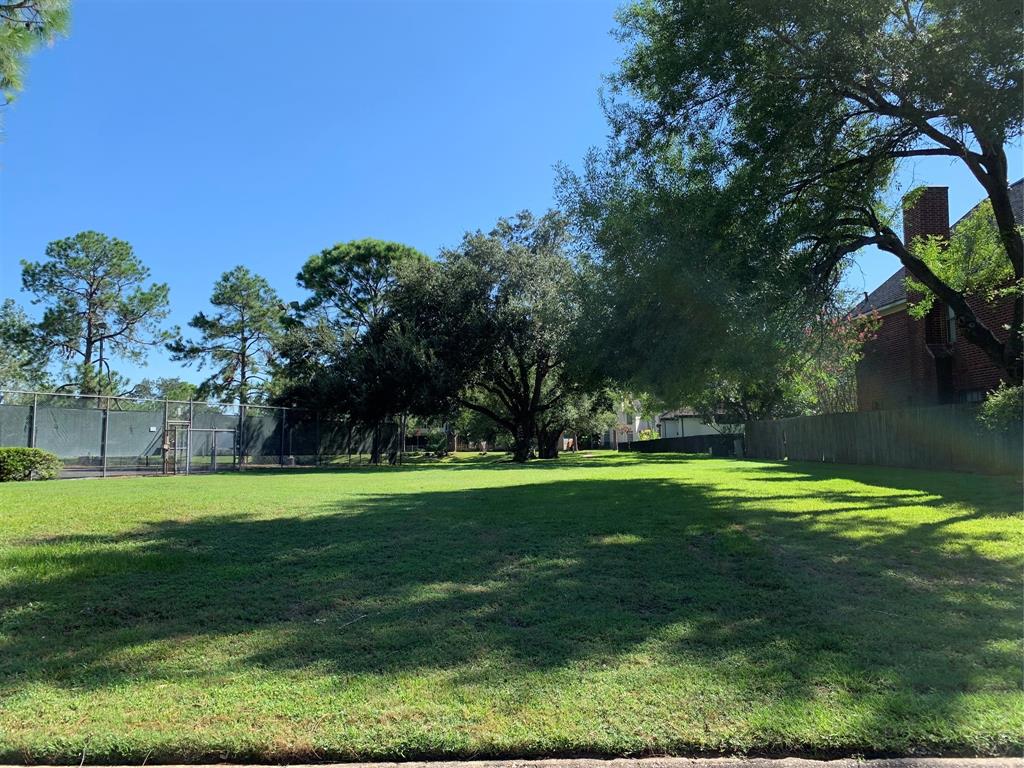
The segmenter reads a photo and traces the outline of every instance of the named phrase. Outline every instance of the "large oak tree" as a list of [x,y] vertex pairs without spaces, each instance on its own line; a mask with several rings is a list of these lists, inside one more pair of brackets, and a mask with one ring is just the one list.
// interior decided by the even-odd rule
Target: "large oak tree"
[[438,262],[423,264],[400,286],[393,299],[393,310],[384,322],[400,329],[412,353],[406,357],[429,385],[434,411],[443,414],[456,405],[486,416],[512,436],[514,460],[526,461],[538,434],[557,437],[563,425],[545,417],[585,391],[571,364],[574,358],[573,333],[579,311],[578,278],[568,254],[565,222],[554,212],[537,219],[525,211],[511,219],[502,219],[490,233],[469,232],[459,247],[443,252]]
[[[737,216],[762,216],[790,237],[788,253],[770,264],[754,262],[749,266],[776,280],[789,279],[793,294],[830,291],[850,254],[870,244],[896,256],[916,280],[954,310],[965,338],[980,347],[1013,383],[1021,381],[1022,305],[1019,285],[1024,275],[1024,246],[1010,206],[1007,148],[1020,140],[1022,127],[1022,17],[1016,4],[979,0],[690,0],[652,0],[631,4],[619,17],[627,54],[612,82],[615,93],[608,110],[624,155],[657,164],[670,147],[686,155],[706,140],[722,154],[722,165],[714,180],[718,193],[732,201]],[[1004,259],[1018,288],[1011,327],[1006,332],[986,326],[977,315],[976,299],[945,280],[917,253],[921,244],[905,241],[883,201],[899,162],[914,157],[946,157],[965,166],[984,190],[997,226]]]

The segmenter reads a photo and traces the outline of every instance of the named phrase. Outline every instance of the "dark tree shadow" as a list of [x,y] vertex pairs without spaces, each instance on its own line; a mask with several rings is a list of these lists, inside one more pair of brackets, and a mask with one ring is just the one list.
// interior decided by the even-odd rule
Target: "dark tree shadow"
[[[767,482],[813,482],[823,489],[834,481],[853,481],[866,485],[906,491],[908,499],[925,495],[934,497],[946,504],[963,504],[970,507],[980,516],[1006,516],[1021,515],[1024,504],[1021,477],[987,476],[955,472],[932,472],[923,470],[839,464],[800,462],[773,462],[756,466],[757,472],[764,475],[763,480]],[[743,466],[753,469],[748,462],[742,462]]]
[[[232,668],[316,669],[341,674],[445,669],[467,682],[581,664],[601,665],[655,640],[672,663],[701,663],[711,678],[754,701],[814,701],[826,686],[873,698],[869,743],[835,744],[835,751],[885,754],[911,718],[956,719],[962,692],[1020,690],[1021,573],[1016,566],[978,551],[983,539],[963,539],[950,521],[1006,513],[1005,502],[955,515],[943,510],[940,523],[895,524],[878,510],[910,505],[934,508],[958,499],[955,481],[924,480],[925,490],[908,484],[906,493],[887,491],[798,493],[785,497],[731,496],[714,487],[660,480],[584,480],[326,501],[320,513],[264,518],[237,515],[164,522],[116,536],[67,536],[24,543],[0,561],[14,576],[0,590],[0,699],[36,681],[96,691],[139,679],[181,674],[155,660],[113,661],[117,649],[147,643],[269,630],[259,648],[231,658]],[[766,487],[791,475],[816,479],[815,468],[764,468]],[[778,508],[787,498],[817,501],[799,513]],[[920,748],[956,752],[968,747],[939,739]],[[213,677],[225,670],[211,667],[194,673]],[[1016,743],[995,745],[997,751],[1020,749]],[[822,467],[822,482],[838,474]]]
[[460,455],[456,457],[449,456],[442,459],[418,456],[407,457],[401,464],[392,465],[385,463],[374,465],[367,463],[365,458],[349,462],[343,457],[320,466],[279,467],[275,466],[250,466],[241,471],[248,475],[260,475],[346,473],[367,474],[371,473],[410,472],[443,468],[450,471],[469,470],[502,470],[511,472],[529,470],[560,470],[568,467],[587,468],[605,468],[639,463],[652,464],[678,464],[693,460],[711,458],[705,454],[647,454],[623,452],[607,449],[593,449],[577,453],[563,452],[557,459],[532,459],[524,464],[512,461],[511,454],[493,451],[483,455]]

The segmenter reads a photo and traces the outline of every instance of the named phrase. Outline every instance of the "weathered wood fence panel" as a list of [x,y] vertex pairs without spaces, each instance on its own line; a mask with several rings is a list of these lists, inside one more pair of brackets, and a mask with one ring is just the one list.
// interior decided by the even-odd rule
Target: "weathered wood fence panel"
[[737,439],[742,441],[742,435],[699,435],[691,436],[666,438],[618,443],[617,448],[621,451],[650,452],[656,453],[661,452],[706,453],[710,451],[714,456],[735,456]]
[[1024,439],[1020,430],[1004,433],[988,431],[977,420],[977,404],[956,404],[952,405],[864,412],[832,414],[747,423],[745,430],[745,455],[752,458],[783,459],[977,472],[995,474],[1020,474],[1024,465]]

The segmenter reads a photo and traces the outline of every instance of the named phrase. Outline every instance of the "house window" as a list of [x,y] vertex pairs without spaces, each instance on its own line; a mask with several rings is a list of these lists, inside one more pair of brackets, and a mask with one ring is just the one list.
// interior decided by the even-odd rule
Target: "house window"
[[947,329],[948,343],[953,344],[957,339],[957,322],[956,315],[952,307],[947,306]]
[[975,390],[967,390],[960,393],[961,401],[968,403],[977,403],[985,401],[986,392],[982,389],[977,389]]

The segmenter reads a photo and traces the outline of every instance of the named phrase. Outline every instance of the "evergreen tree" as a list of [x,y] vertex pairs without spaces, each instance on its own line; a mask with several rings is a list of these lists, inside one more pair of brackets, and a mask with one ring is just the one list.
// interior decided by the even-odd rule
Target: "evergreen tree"
[[24,59],[39,45],[51,42],[68,27],[70,0],[0,0],[0,90],[5,103],[9,103],[23,86]]
[[242,265],[222,274],[215,284],[210,301],[216,311],[211,314],[201,312],[195,315],[188,325],[199,333],[195,339],[187,339],[179,332],[176,339],[167,345],[173,360],[196,365],[199,370],[209,368],[213,371],[199,386],[199,394],[235,401],[242,404],[266,401],[275,355],[275,344],[280,336],[284,308],[278,296],[266,280]]
[[159,327],[168,314],[168,286],[161,283],[147,283],[150,273],[127,242],[92,231],[86,231],[69,238],[52,242],[46,248],[46,260],[38,262],[21,261],[23,289],[34,295],[33,303],[44,305],[45,311],[34,332],[40,350],[56,354],[73,373],[68,383],[84,394],[116,394],[126,383],[111,367],[111,359],[142,361],[149,347],[164,342],[169,335]]

